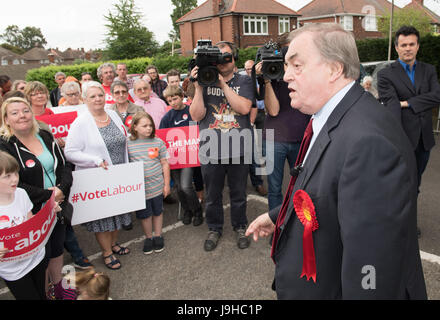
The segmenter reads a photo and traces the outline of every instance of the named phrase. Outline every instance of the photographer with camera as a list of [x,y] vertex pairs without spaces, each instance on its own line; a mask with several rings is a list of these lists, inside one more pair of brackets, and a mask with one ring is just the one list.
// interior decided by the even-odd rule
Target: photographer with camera
[[[290,168],[292,171],[296,159],[305,129],[311,116],[306,115],[291,107],[288,85],[283,81],[284,71],[284,58],[288,47],[287,34],[280,36],[278,43],[274,43],[270,42],[260,49],[257,55],[255,70],[260,87],[260,93],[264,92],[264,100],[266,111],[266,115],[263,133],[263,149],[266,159],[266,167],[272,167],[273,171],[267,175],[268,189],[268,198],[269,210],[281,205],[283,200],[282,189],[285,162],[287,160]],[[266,130],[274,130],[274,141],[267,141],[266,136]],[[265,150],[274,150],[273,154],[267,154]],[[273,148],[267,146],[273,143]]]
[[[199,121],[200,133],[200,150],[199,155],[203,177],[206,187],[206,220],[209,230],[208,236],[204,244],[204,251],[211,251],[215,249],[223,231],[224,217],[222,195],[226,175],[230,192],[231,214],[231,223],[237,234],[237,244],[240,249],[246,249],[249,245],[249,240],[245,235],[247,223],[246,210],[247,201],[246,193],[247,177],[250,164],[245,161],[245,146],[250,145],[249,141],[243,141],[240,137],[248,135],[251,141],[249,113],[254,99],[254,93],[252,81],[249,77],[234,72],[238,54],[236,49],[232,43],[220,42],[216,46],[212,46],[210,41],[200,40],[195,51],[197,58],[190,64],[191,70],[191,79],[195,86],[195,95],[190,108],[191,117],[195,121]],[[231,147],[238,142],[240,147]],[[229,144],[231,136],[233,141]],[[224,146],[226,140],[228,144]]]

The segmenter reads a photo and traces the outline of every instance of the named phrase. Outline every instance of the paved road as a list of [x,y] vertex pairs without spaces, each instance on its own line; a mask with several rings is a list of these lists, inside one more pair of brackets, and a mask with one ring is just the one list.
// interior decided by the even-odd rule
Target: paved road
[[[123,266],[119,271],[112,271],[105,268],[94,236],[80,226],[75,227],[80,244],[86,254],[99,271],[104,271],[112,278],[111,295],[113,299],[169,300],[204,299],[272,300],[277,298],[270,288],[273,278],[274,266],[270,258],[270,247],[267,239],[256,243],[252,242],[250,248],[243,250],[238,249],[235,242],[235,236],[230,225],[228,199],[226,188],[224,199],[226,218],[224,233],[216,250],[207,254],[203,249],[203,243],[207,233],[206,224],[196,227],[183,225],[177,218],[178,205],[165,205],[164,214],[164,233],[166,249],[161,253],[154,253],[147,256],[142,253],[143,235],[139,222],[135,220],[133,231],[120,231],[120,242],[128,245],[132,253],[120,259]],[[429,299],[440,299],[440,217],[438,213],[440,206],[440,148],[436,136],[437,143],[432,152],[430,161],[423,179],[419,201],[419,225],[422,231],[420,246],[423,256],[423,264]],[[249,183],[248,212],[249,222],[267,210],[267,199],[257,195]],[[0,300],[9,300],[13,298],[0,279]],[[66,264],[71,263],[71,257],[66,253],[65,258]],[[288,185],[285,178],[284,189]],[[286,178],[288,172],[286,167]]]

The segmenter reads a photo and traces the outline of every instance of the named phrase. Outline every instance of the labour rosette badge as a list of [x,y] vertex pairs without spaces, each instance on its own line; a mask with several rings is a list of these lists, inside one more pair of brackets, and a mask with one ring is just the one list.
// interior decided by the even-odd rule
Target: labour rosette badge
[[295,192],[293,199],[293,204],[298,218],[304,226],[303,241],[303,266],[302,273],[300,277],[301,278],[305,275],[308,281],[311,277],[316,284],[316,264],[314,247],[313,242],[312,232],[319,228],[314,205],[309,195],[303,190],[299,190]]

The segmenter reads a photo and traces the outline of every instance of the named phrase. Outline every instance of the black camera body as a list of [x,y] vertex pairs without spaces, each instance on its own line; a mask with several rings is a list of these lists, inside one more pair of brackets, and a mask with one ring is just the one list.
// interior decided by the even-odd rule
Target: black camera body
[[199,67],[197,79],[198,83],[202,86],[212,86],[216,84],[218,79],[218,75],[217,64],[223,64],[232,62],[232,54],[228,53],[223,54],[217,46],[212,46],[211,40],[198,40],[197,46],[194,50],[195,55],[196,53],[196,58],[191,60],[188,66],[188,70],[192,70],[195,66]]
[[262,68],[263,77],[267,79],[274,80],[279,80],[283,79],[284,73],[284,59],[282,51],[275,42],[270,41],[262,47],[258,49],[255,60],[256,62],[263,61]]

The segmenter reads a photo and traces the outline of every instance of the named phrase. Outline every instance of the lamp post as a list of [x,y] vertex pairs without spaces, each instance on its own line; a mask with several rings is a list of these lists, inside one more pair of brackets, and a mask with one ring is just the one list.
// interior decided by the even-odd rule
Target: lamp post
[[389,38],[388,55],[388,61],[392,60],[391,59],[391,55],[392,37],[392,29],[393,23],[394,5],[394,0],[392,0],[391,13],[390,19],[389,34]]

